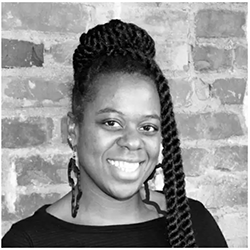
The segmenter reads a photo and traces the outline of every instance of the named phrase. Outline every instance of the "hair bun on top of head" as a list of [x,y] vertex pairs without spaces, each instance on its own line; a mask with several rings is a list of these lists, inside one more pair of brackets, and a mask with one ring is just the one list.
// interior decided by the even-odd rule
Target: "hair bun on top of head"
[[125,55],[129,51],[135,54],[139,54],[145,57],[154,58],[155,54],[155,45],[154,41],[150,35],[143,29],[132,23],[127,23],[120,21],[122,20],[114,19],[107,23],[95,26],[94,28],[90,29],[87,33],[83,33],[80,38],[80,43],[75,52],[73,56],[73,62],[74,70],[78,70],[83,67],[88,67],[92,60],[100,56],[105,55],[117,54],[121,55]]

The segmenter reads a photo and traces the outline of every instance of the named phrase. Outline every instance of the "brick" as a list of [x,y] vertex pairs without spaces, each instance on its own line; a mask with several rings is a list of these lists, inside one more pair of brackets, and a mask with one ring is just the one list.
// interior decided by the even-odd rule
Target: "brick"
[[220,49],[210,46],[198,46],[198,45],[194,47],[192,52],[193,56],[195,70],[200,71],[215,71],[215,70],[219,71],[223,70],[228,69],[232,66],[232,55],[231,51],[222,49]]
[[6,118],[2,119],[2,148],[22,148],[35,146],[40,145],[48,141],[52,138],[53,122],[51,118],[47,118],[31,117],[33,118],[28,118],[22,122],[19,118]]
[[247,171],[248,167],[247,168],[248,158],[248,147],[246,146],[226,146],[224,147],[220,147],[216,149],[213,157],[214,167],[215,169],[223,171],[227,171],[235,173],[235,172],[240,171]]
[[191,176],[191,177],[195,176],[199,176],[203,174],[205,169],[209,166],[209,159],[210,159],[208,151],[204,149],[194,148],[189,148],[187,149],[182,149],[182,155],[184,171],[186,176]]
[[[8,187],[8,181],[5,180],[7,180],[11,177],[9,177],[11,169],[10,167],[11,165],[11,160],[9,154],[3,150],[2,149],[1,160],[1,181],[2,189],[3,191],[7,185]],[[4,193],[2,190],[2,194],[4,194]]]
[[228,138],[232,136],[240,136],[244,134],[238,117],[234,114],[220,113],[206,113],[202,114],[176,114],[177,125],[180,133],[180,136],[184,139],[209,139],[213,140],[224,139]]
[[[246,177],[236,179],[238,178],[229,177],[221,175],[217,170],[212,172],[206,172],[206,175],[201,177],[190,177],[192,182],[194,186],[189,192],[189,196],[201,201],[207,208],[218,208],[222,207],[247,206],[247,200],[248,194]],[[197,184],[195,179],[199,179]]]
[[[229,248],[248,248],[248,236],[244,236],[246,237],[237,237],[230,239],[226,239],[227,241],[227,245],[228,243]],[[246,230],[247,232],[247,229]]]
[[[60,183],[68,183],[68,178],[67,171],[65,171],[65,169],[60,168],[62,169],[57,169],[56,171],[56,175],[59,177],[60,181]],[[65,161],[65,163],[64,163],[67,168],[71,155],[70,154]]]
[[227,79],[217,79],[212,85],[212,89],[211,91],[212,95],[220,100],[222,104],[242,104],[243,102],[244,97],[246,88],[246,80],[244,79],[233,78],[229,78]]
[[192,87],[192,83],[186,79],[170,79],[168,80],[171,92],[171,94],[173,101],[175,107],[186,107],[190,105],[191,103],[191,97],[193,93]]
[[112,19],[116,18],[115,15],[116,17],[115,9],[117,9],[116,4],[115,2],[104,2],[99,1],[99,2],[91,3],[94,5],[93,8],[91,15],[91,23],[89,24],[89,28],[91,28],[101,23],[102,24],[103,24],[111,20]]
[[246,17],[244,12],[236,12],[224,10],[215,10],[210,9],[206,10],[201,10],[197,13],[196,20],[196,37],[215,38],[237,37],[241,37],[246,36],[244,32],[243,27],[246,23]]
[[5,30],[13,29],[22,30],[33,30],[53,32],[69,32],[80,33],[85,32],[88,24],[91,20],[90,10],[91,8],[81,3],[34,3],[28,2],[30,3],[2,3],[2,28]]
[[198,99],[199,100],[204,101],[210,99],[210,91],[211,85],[208,83],[202,80],[202,78],[199,78],[197,77],[193,79],[195,90],[195,95]]
[[247,69],[248,61],[248,52],[247,48],[246,48],[242,46],[238,46],[235,50],[235,64],[238,68],[242,68]]
[[16,181],[16,172],[14,169],[14,165],[12,164],[11,157],[9,152],[3,149],[2,152],[2,166],[1,164],[2,173],[1,180],[2,180],[1,184],[2,190],[2,218],[4,218],[4,220],[10,219],[11,220],[16,218],[15,214],[12,212],[15,210],[13,202],[15,201],[16,197],[17,188]]
[[159,8],[153,3],[148,5],[147,3],[134,3],[131,2],[127,3],[121,3],[121,12],[120,16],[123,21],[134,23],[144,29],[148,32],[154,37],[158,36],[161,38],[169,39],[173,40],[177,38],[179,39],[187,37],[188,32],[189,28],[188,21],[188,16],[187,12],[183,11],[172,10],[167,6],[163,6]]
[[51,46],[50,53],[55,62],[64,64],[69,65],[70,65],[71,67],[72,63],[73,54],[79,43],[79,41],[77,40],[75,41],[69,41]]
[[2,68],[21,67],[31,67],[33,66],[42,67],[44,60],[43,55],[44,45],[42,44],[35,44],[30,42],[14,40],[2,39]]
[[67,143],[68,134],[67,121],[67,116],[64,116],[61,120],[61,137],[62,143]]
[[56,193],[43,194],[33,193],[29,195],[21,195],[15,203],[17,212],[15,213],[19,216],[23,218],[25,218],[31,215],[38,209],[42,206],[46,204],[51,204],[60,199],[60,194]]
[[9,212],[5,201],[5,197],[6,196],[2,195],[2,220],[8,221],[12,220],[16,220],[20,219],[16,214]]
[[247,223],[248,219],[247,218],[247,212],[240,211],[238,212],[237,212],[225,214],[223,216],[219,221],[221,229],[222,229],[224,234],[228,236],[227,237],[231,239],[244,237],[248,236],[247,231],[248,226]]
[[155,58],[157,62],[162,70],[175,71],[187,71],[188,69],[189,62],[188,51],[188,44],[183,42],[163,42],[165,43],[158,42],[160,43],[156,43],[156,56]]
[[18,185],[22,186],[33,185],[38,186],[42,184],[56,184],[65,183],[66,178],[61,178],[61,174],[56,171],[63,169],[64,171],[64,175],[67,176],[67,169],[66,171],[67,166],[70,156],[64,155],[55,155],[49,158],[47,157],[42,157],[38,155],[33,155],[35,156],[16,158],[15,163],[17,174],[17,181]]
[[8,232],[11,227],[13,223],[11,222],[13,221],[6,221],[2,220],[1,225],[1,233],[2,237]]
[[34,100],[40,102],[45,100],[49,100],[54,102],[58,102],[68,96],[69,91],[69,87],[72,82],[72,76],[68,77],[64,77],[62,78],[59,76],[49,79],[45,77],[26,77],[28,78],[20,77],[4,77],[2,78],[4,86],[4,92],[5,96],[10,97],[16,99]]

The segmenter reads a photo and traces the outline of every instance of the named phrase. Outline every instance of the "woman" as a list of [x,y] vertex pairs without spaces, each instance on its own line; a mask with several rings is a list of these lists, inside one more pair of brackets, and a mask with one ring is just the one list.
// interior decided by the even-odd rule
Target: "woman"
[[[73,55],[74,83],[72,94],[72,112],[68,114],[68,140],[73,152],[68,171],[69,181],[72,191],[53,204],[43,206],[32,216],[14,224],[2,240],[3,246],[67,247],[100,246],[105,247],[146,246],[155,247],[159,246],[172,247],[227,247],[226,242],[216,222],[200,202],[186,198],[185,185],[180,146],[168,83],[155,61],[155,43],[146,31],[133,24],[125,23],[119,20],[111,20],[110,22],[96,27],[81,35],[80,44]],[[147,181],[153,177],[158,166],[164,170],[164,187],[162,192],[149,191]],[[158,162],[161,143],[163,147],[162,153],[163,159],[161,163]]]

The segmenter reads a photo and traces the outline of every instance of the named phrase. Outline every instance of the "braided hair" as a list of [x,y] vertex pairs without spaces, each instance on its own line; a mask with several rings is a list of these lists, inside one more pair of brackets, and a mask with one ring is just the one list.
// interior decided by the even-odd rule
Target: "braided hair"
[[154,41],[148,33],[143,29],[131,23],[125,23],[119,20],[112,20],[105,24],[96,26],[87,32],[82,34],[80,38],[80,43],[76,49],[73,56],[74,80],[74,84],[72,92],[72,110],[79,123],[83,120],[83,111],[84,103],[93,99],[96,92],[95,90],[94,79],[102,74],[109,73],[138,73],[152,79],[156,86],[160,98],[161,112],[162,153],[163,159],[160,165],[162,167],[164,176],[164,186],[163,190],[166,202],[166,226],[169,240],[171,247],[192,247],[196,246],[188,201],[185,191],[185,184],[180,144],[173,108],[172,100],[168,83],[161,70],[154,59],[155,55],[155,45]]

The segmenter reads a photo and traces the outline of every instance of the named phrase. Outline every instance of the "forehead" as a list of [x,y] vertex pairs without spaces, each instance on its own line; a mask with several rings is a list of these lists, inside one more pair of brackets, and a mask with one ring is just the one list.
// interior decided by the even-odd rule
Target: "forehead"
[[149,77],[143,76],[139,74],[118,73],[114,74],[107,74],[99,76],[95,81],[97,88],[97,94],[94,102],[99,105],[110,104],[110,105],[115,104],[125,105],[127,106],[131,104],[135,105],[140,103],[144,103],[147,107],[150,106],[155,109],[159,109],[159,96],[154,83]]

